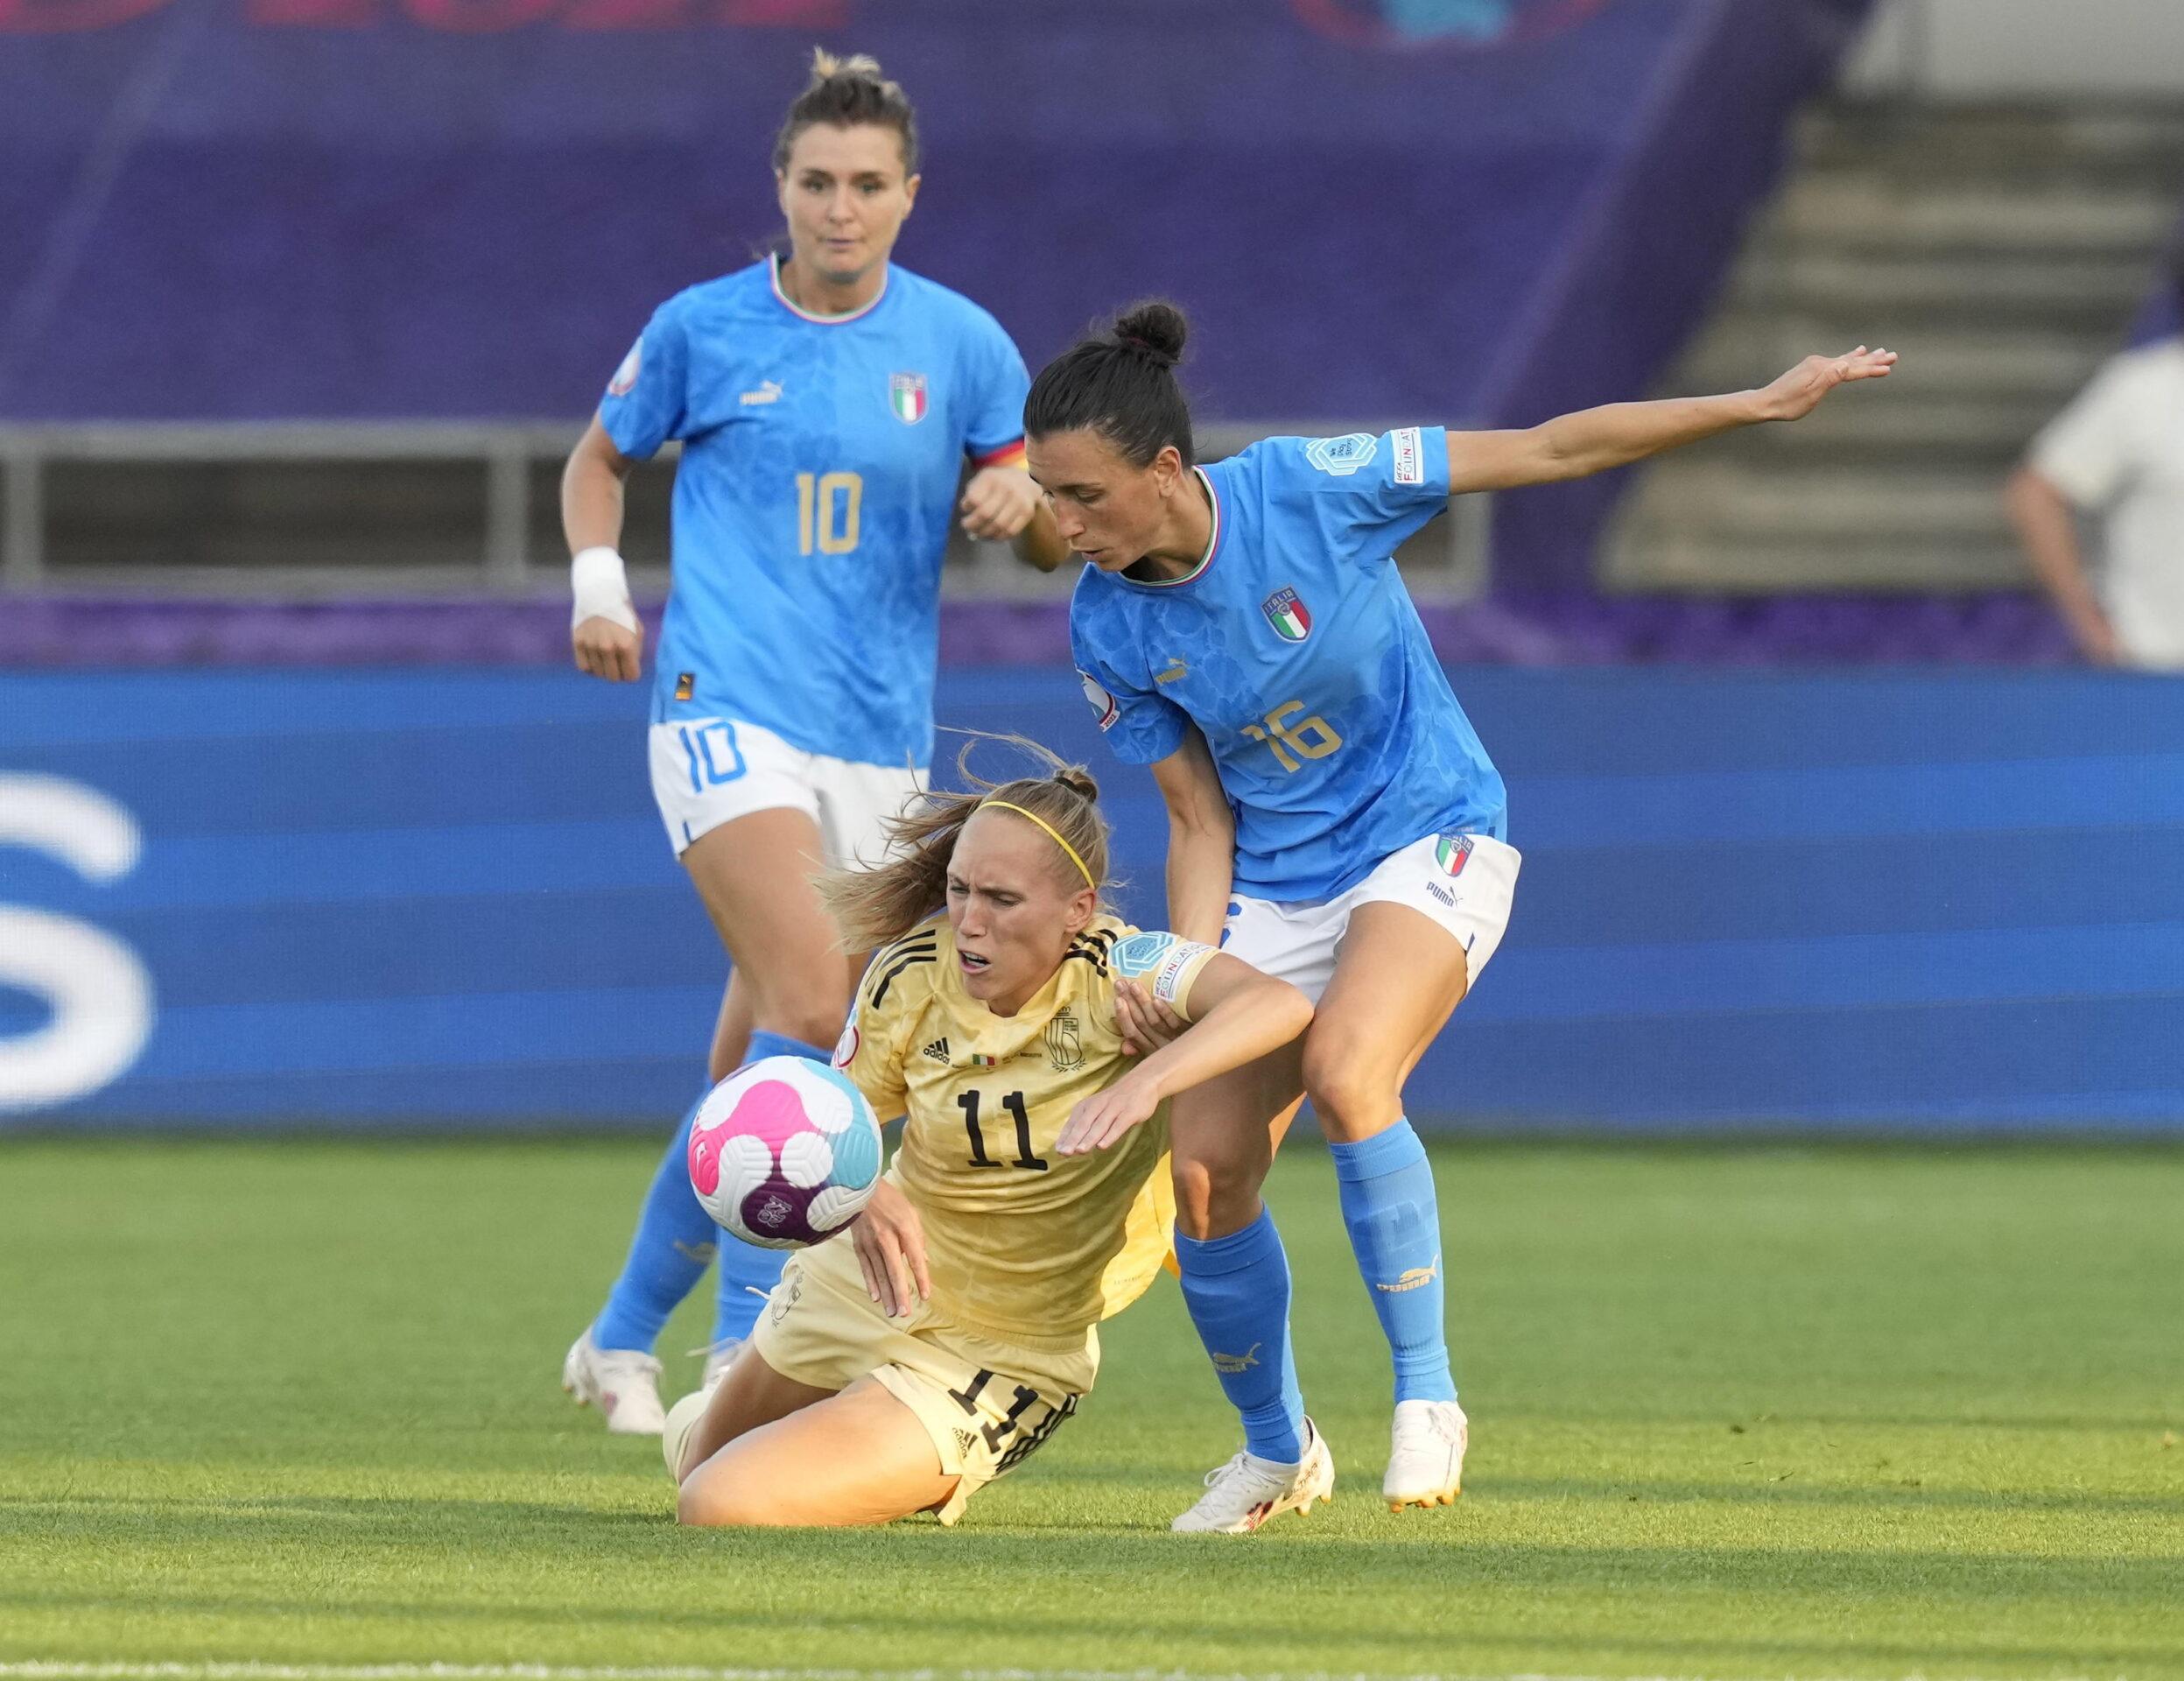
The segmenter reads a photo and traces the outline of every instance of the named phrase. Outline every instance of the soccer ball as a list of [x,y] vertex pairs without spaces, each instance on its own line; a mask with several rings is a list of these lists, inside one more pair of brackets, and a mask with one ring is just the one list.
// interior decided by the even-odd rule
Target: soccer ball
[[869,1104],[852,1081],[830,1067],[802,1058],[776,1056],[757,1061],[730,1075],[701,1101],[692,1120],[687,1163],[694,1192],[713,1220],[742,1240],[769,1248],[802,1248],[824,1241],[851,1221],[867,1202],[879,1175],[882,1151],[880,1126]]

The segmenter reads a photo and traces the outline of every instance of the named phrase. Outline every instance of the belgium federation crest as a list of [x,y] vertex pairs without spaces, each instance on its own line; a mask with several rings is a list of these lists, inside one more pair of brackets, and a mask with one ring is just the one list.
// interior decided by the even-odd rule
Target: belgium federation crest
[[907,425],[913,425],[922,420],[928,413],[928,393],[926,377],[921,373],[899,372],[890,375],[889,397],[891,411],[897,419]]
[[1268,597],[1262,603],[1262,612],[1272,628],[1286,641],[1300,644],[1309,637],[1313,622],[1311,615],[1294,588],[1285,587]]
[[1045,1030],[1044,1042],[1052,1067],[1057,1073],[1071,1073],[1081,1068],[1086,1064],[1078,1024],[1074,1014],[1065,1009],[1057,1014]]

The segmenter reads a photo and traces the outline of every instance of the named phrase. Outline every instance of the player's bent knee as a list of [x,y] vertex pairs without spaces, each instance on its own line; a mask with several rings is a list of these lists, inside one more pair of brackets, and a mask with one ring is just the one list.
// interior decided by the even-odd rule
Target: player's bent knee
[[1265,1164],[1251,1157],[1233,1158],[1176,1158],[1172,1170],[1178,1228],[1187,1236],[1201,1241],[1232,1234],[1256,1218]]
[[685,1527],[751,1527],[776,1526],[796,1521],[792,1516],[783,1514],[779,1502],[768,1498],[763,1490],[755,1488],[745,1480],[731,1475],[694,1474],[685,1481],[678,1495],[677,1523]]
[[1308,1041],[1304,1059],[1305,1088],[1323,1130],[1330,1138],[1352,1139],[1370,1136],[1393,1124],[1401,1115],[1401,1085],[1395,1068],[1384,1065],[1361,1047],[1331,1037],[1327,1042]]

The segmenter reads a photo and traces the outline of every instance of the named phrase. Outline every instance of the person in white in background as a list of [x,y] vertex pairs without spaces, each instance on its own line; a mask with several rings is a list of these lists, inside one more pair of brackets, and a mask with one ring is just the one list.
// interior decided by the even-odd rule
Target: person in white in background
[[[2006,489],[2006,506],[2037,576],[2066,621],[2082,653],[2095,665],[2184,672],[2184,332],[2112,358],[2066,411],[2041,433]],[[2075,521],[2080,513],[2099,517],[2104,537],[2104,563],[2095,574],[2085,563]],[[2173,260],[2173,285],[2184,308],[2184,252]]]

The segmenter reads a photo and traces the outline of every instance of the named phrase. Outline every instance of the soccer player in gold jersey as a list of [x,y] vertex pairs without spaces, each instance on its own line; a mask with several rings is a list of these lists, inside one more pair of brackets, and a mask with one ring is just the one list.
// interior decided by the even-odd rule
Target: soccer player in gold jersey
[[[1168,1255],[1174,1215],[1164,1108],[1169,1096],[1291,1042],[1311,1016],[1303,993],[1208,946],[1133,928],[1101,910],[1108,843],[1090,775],[1025,743],[1053,772],[958,794],[926,792],[894,826],[896,856],[878,870],[829,874],[820,883],[847,949],[875,950],[834,1058],[883,1118],[906,1117],[902,1145],[868,1206],[843,1235],[797,1254],[762,1311],[753,1340],[715,1388],[677,1403],[664,1440],[684,1523],[712,1525],[872,1525],[928,1509],[952,1523],[980,1487],[1014,1468],[1049,1438],[1091,1388],[1099,1365],[1098,1324],[1141,1295]],[[1191,1023],[1171,1042],[1143,1058],[1127,1055],[1116,1023],[1117,988],[1133,983]],[[1064,1157],[1055,1147],[1065,1124],[1114,1146]],[[1329,1475],[1292,1508],[1332,1492]]]

